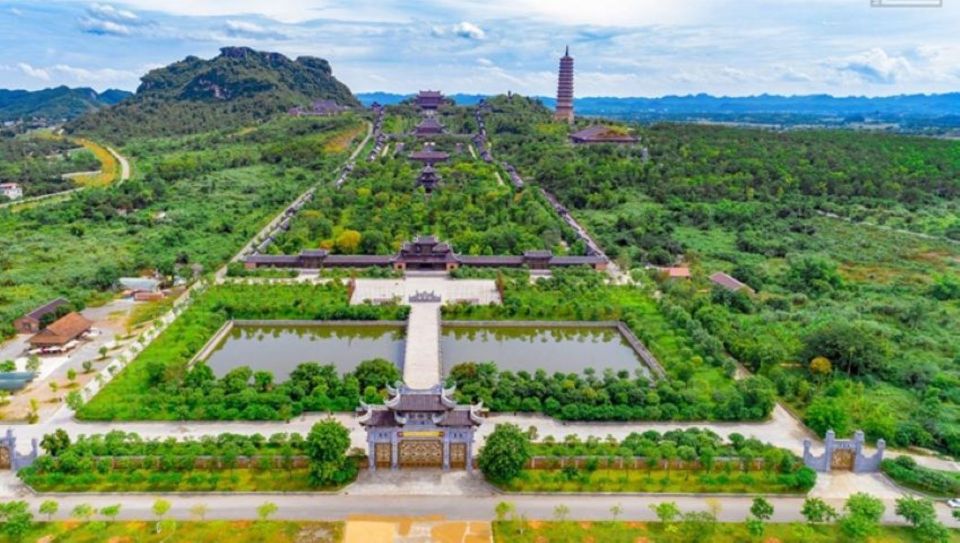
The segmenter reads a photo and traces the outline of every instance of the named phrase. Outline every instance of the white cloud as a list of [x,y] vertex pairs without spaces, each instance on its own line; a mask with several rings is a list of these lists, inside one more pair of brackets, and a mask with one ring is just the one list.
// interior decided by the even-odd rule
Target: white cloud
[[477,63],[483,66],[494,66],[495,62],[488,58],[482,57],[481,57],[477,59]]
[[459,23],[447,26],[435,25],[431,27],[431,34],[437,37],[454,36],[471,40],[483,40],[486,36],[485,31],[477,25],[470,22],[464,21]]
[[136,23],[140,20],[136,14],[128,10],[119,9],[111,5],[105,4],[95,4],[90,5],[87,9],[87,13],[91,16],[99,19],[113,21],[119,23]]
[[23,12],[19,9],[18,9],[14,7],[9,9],[9,13],[10,13],[18,17],[23,15]]
[[841,58],[828,60],[828,63],[842,74],[851,74],[862,79],[864,82],[878,84],[894,84],[912,71],[911,63],[904,56],[895,56],[888,54],[883,48],[874,48],[867,51]]
[[86,32],[101,35],[128,36],[132,33],[131,29],[127,26],[113,21],[96,19],[91,17],[81,17],[79,21],[80,27]]
[[21,62],[17,64],[17,67],[21,72],[30,77],[47,81],[51,79],[48,71],[41,68],[34,67],[29,64]]
[[286,36],[282,33],[262,26],[252,22],[236,20],[227,20],[225,24],[225,31],[228,36],[240,38],[257,39],[284,39]]

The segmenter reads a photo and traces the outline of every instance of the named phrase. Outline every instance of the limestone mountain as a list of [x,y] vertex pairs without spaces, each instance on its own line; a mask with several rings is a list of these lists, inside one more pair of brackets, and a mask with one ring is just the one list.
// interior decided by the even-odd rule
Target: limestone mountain
[[163,68],[155,69],[143,76],[135,95],[114,107],[76,120],[67,127],[70,131],[96,134],[110,140],[122,140],[141,135],[176,135],[221,128],[228,129],[253,124],[285,111],[296,105],[305,105],[314,100],[329,99],[348,106],[359,106],[358,102],[347,86],[335,79],[328,61],[314,57],[302,57],[292,60],[280,53],[260,52],[246,47],[225,47],[217,57],[207,60],[192,56]]
[[64,86],[33,91],[0,89],[0,121],[36,119],[41,118],[56,122],[64,119],[69,120],[79,116],[117,103],[131,94],[127,91],[112,89],[99,93],[90,88],[71,88]]

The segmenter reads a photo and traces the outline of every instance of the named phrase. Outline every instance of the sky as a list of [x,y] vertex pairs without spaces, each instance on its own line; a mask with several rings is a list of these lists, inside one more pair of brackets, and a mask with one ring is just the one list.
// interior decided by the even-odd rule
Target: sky
[[191,55],[211,59],[222,46],[239,45],[296,56],[307,55],[329,59],[335,74],[355,92],[382,91],[408,93],[427,87],[450,93],[492,94],[510,91],[543,96],[555,95],[558,58],[567,44],[576,60],[576,96],[654,96],[704,93],[732,96],[775,94],[887,95],[960,91],[960,0],[942,0],[942,7],[873,7],[871,3],[928,2],[937,0],[129,0],[110,2],[67,0],[0,0],[0,88],[38,89],[59,85],[135,89],[144,73]]

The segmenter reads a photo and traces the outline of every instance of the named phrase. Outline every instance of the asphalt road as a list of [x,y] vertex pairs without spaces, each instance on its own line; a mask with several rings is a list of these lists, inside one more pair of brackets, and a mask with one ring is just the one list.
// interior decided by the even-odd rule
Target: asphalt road
[[[718,520],[725,522],[741,522],[748,516],[752,499],[740,497],[677,497],[661,496],[649,497],[572,495],[562,496],[537,495],[527,496],[464,497],[450,496],[407,496],[399,499],[395,496],[361,496],[298,494],[189,495],[60,495],[50,494],[26,499],[35,510],[46,498],[59,501],[60,511],[54,518],[66,519],[77,504],[90,504],[97,509],[114,504],[121,504],[120,520],[155,520],[151,507],[158,498],[169,500],[172,506],[167,518],[186,520],[194,519],[189,510],[198,503],[208,506],[206,518],[228,520],[257,518],[256,508],[267,501],[279,506],[274,520],[342,520],[360,515],[419,517],[438,515],[450,520],[493,520],[495,505],[503,500],[515,503],[518,513],[530,519],[552,520],[556,506],[563,505],[569,508],[568,518],[572,520],[604,520],[612,518],[611,507],[622,506],[621,520],[651,521],[657,519],[649,506],[667,501],[675,502],[682,511],[708,511],[717,506]],[[800,498],[769,498],[775,509],[772,522],[803,521],[800,510],[804,501]],[[894,515],[894,502],[887,502],[884,523],[899,524],[904,520]],[[959,526],[945,506],[938,505],[938,513],[942,521],[953,527]]]

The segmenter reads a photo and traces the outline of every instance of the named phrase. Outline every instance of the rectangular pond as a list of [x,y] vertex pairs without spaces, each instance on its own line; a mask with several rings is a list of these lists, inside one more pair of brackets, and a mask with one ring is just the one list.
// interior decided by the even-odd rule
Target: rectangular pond
[[404,349],[405,330],[402,326],[386,325],[317,324],[291,325],[250,325],[236,324],[219,342],[206,359],[206,363],[217,377],[221,377],[236,367],[247,366],[255,371],[263,370],[272,372],[277,382],[285,381],[297,366],[306,362],[316,362],[322,365],[333,364],[342,374],[354,370],[360,362],[375,358],[382,358],[392,362],[400,367]]
[[569,373],[581,373],[588,368],[594,368],[599,375],[607,368],[615,371],[626,370],[633,376],[636,369],[649,377],[650,371],[638,354],[616,327],[526,325],[522,326],[499,325],[495,326],[451,324],[444,324],[441,336],[441,356],[444,375],[448,375],[453,366],[465,362],[495,362],[499,369],[516,372],[524,370],[532,374],[540,368],[551,374],[556,372]]

